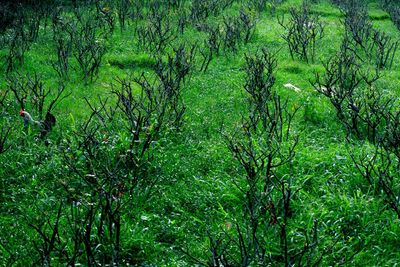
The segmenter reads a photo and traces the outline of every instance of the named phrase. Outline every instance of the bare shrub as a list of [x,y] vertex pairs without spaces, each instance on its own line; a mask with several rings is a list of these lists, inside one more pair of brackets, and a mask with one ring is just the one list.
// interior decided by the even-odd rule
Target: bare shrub
[[233,4],[234,0],[199,0],[193,0],[192,3],[190,11],[190,18],[192,22],[193,25],[204,22],[209,16],[213,15],[215,16],[219,14],[225,9]]
[[350,154],[357,169],[374,191],[378,195],[382,196],[384,201],[388,208],[395,212],[398,218],[400,218],[400,204],[398,196],[400,192],[400,183],[399,179],[400,175],[400,144],[399,140],[400,134],[400,112],[390,107],[379,110],[381,113],[381,119],[384,120],[386,126],[378,142],[373,147],[367,146],[361,154],[356,154],[354,151],[350,150]]
[[[171,100],[162,83],[152,83],[143,75],[132,80],[126,79],[117,79],[117,85],[112,85],[112,93],[116,98],[117,102],[99,99],[99,103],[95,105],[86,100],[91,112],[89,118],[63,146],[64,162],[72,174],[62,182],[66,196],[70,203],[70,215],[66,214],[69,228],[63,240],[68,237],[73,243],[73,249],[63,255],[69,262],[85,262],[89,265],[98,265],[102,263],[117,265],[123,262],[134,265],[132,259],[124,257],[122,249],[123,239],[122,230],[126,220],[122,215],[136,203],[142,199],[147,199],[152,192],[153,187],[158,181],[157,175],[153,174],[153,155],[154,149],[163,132],[174,123],[171,107]],[[179,67],[182,61],[173,58],[171,64],[175,64],[174,71],[186,73],[186,66]],[[97,249],[100,243],[103,249]],[[74,179],[75,176],[82,179]]]
[[42,5],[20,8],[16,8],[15,13],[16,11],[15,17],[12,22],[8,30],[8,34],[9,38],[4,42],[8,44],[8,53],[5,57],[5,61],[6,71],[7,74],[14,70],[19,66],[23,64],[25,52],[29,50],[31,46],[37,39],[39,35],[39,31],[42,21],[46,21],[48,14],[48,10],[44,8],[45,4]]
[[364,50],[367,51],[369,50],[368,47],[370,44],[370,40],[373,34],[373,29],[372,24],[369,19],[366,4],[356,3],[354,4],[348,4],[341,9],[344,14],[345,18],[343,22],[345,29],[346,33],[354,40],[356,44]]
[[360,139],[366,138],[375,144],[379,139],[381,132],[384,127],[384,121],[381,116],[381,112],[391,107],[393,101],[383,95],[375,85],[375,83],[380,77],[379,69],[375,69],[373,75],[363,68],[354,53],[350,50],[343,47],[341,52],[324,64],[325,72],[322,77],[316,72],[316,78],[313,84],[316,90],[328,98],[336,110],[338,119],[344,124],[349,135],[354,134]]
[[25,33],[24,26],[24,21],[21,17],[11,31],[10,37],[8,45],[8,53],[5,57],[4,63],[6,68],[6,72],[7,74],[11,72],[16,69],[16,67],[23,64],[25,52],[29,50],[30,44]]
[[392,20],[396,27],[400,30],[400,7],[397,5],[396,5],[395,1],[389,0],[382,0],[380,1],[383,8],[384,9],[390,14]]
[[256,24],[255,14],[250,10],[242,7],[240,10],[239,19],[240,17],[240,22],[242,29],[244,32],[244,38],[243,36],[244,43],[248,43],[254,33],[255,28]]
[[85,21],[82,20],[78,26],[74,29],[73,38],[73,53],[78,63],[83,74],[83,76],[86,82],[92,81],[97,76],[102,59],[106,51],[105,40],[107,36],[103,34],[98,35],[97,31],[98,29],[98,22],[90,18]]
[[302,2],[304,3],[300,9],[292,8],[290,10],[290,16],[289,20],[286,24],[283,17],[279,19],[279,24],[284,28],[285,32],[282,36],[285,41],[287,42],[292,60],[296,55],[302,60],[309,62],[314,62],[315,58],[316,50],[316,42],[324,36],[324,26],[322,22],[320,22],[319,17],[315,16],[310,13],[310,8],[306,2]]
[[380,69],[387,68],[391,68],[394,56],[398,47],[398,42],[386,34],[378,30],[373,29],[372,22],[369,20],[367,7],[365,4],[358,1],[351,1],[342,5],[342,11],[345,17],[343,23],[345,27],[345,38],[347,38],[347,45],[357,56],[361,60],[366,63],[370,63],[373,62]]
[[211,61],[214,57],[219,55],[222,42],[222,37],[220,33],[220,29],[219,26],[215,26],[217,27],[208,27],[206,30],[207,34],[207,38],[208,39],[204,40],[204,45],[199,48],[200,55],[202,56],[202,63],[200,69],[200,71],[204,71],[203,72],[207,71],[209,65]]
[[73,42],[75,35],[77,25],[75,21],[66,17],[62,15],[62,10],[60,9],[54,13],[52,18],[53,40],[55,42],[56,50],[57,60],[52,62],[52,66],[59,76],[59,77],[64,79],[68,77],[68,74],[70,67],[69,61],[73,51]]
[[40,76],[36,74],[32,76],[28,75],[22,75],[17,73],[7,77],[7,81],[9,89],[14,95],[15,99],[19,104],[21,108],[21,112],[26,110],[32,113],[40,127],[40,137],[43,138],[51,131],[56,122],[56,118],[52,113],[54,108],[64,99],[70,95],[64,95],[65,88],[61,83],[56,91],[49,88],[46,89]]
[[195,51],[196,47],[194,46],[188,49],[183,44],[177,48],[174,48],[174,55],[168,55],[168,62],[163,62],[161,58],[159,58],[155,67],[155,71],[161,86],[162,93],[167,101],[169,110],[174,126],[179,128],[183,122],[183,118],[186,108],[182,100],[182,86],[186,78],[188,78],[192,71],[194,64]]
[[381,32],[377,30],[374,31],[373,40],[376,47],[376,54],[375,56],[376,66],[381,69],[385,68],[389,68],[390,69],[392,67],[395,54],[399,45],[399,41],[398,40],[394,41],[391,37],[382,32]]
[[132,6],[131,1],[127,0],[118,0],[116,4],[117,6],[117,11],[119,24],[121,31],[125,30],[126,24],[128,20],[131,16],[132,14],[132,10],[131,12]]
[[95,12],[96,16],[95,18],[98,22],[99,28],[105,33],[111,36],[114,31],[115,27],[115,19],[114,4],[100,1],[96,1],[95,4],[96,11]]
[[[5,119],[3,116],[2,121],[2,126],[0,132],[0,154],[4,153],[12,146],[8,144],[7,140],[9,139],[12,128],[9,124],[4,121]],[[4,116],[4,114],[1,115]]]
[[170,45],[173,40],[176,39],[176,33],[172,26],[171,22],[167,13],[167,10],[163,9],[159,4],[151,5],[150,11],[149,18],[145,25],[137,27],[136,32],[139,40],[139,44],[153,53],[157,53],[162,54],[167,46]]
[[237,51],[239,44],[240,46],[241,36],[241,26],[239,20],[235,17],[224,17],[223,24],[223,41],[224,49],[230,51],[234,52]]

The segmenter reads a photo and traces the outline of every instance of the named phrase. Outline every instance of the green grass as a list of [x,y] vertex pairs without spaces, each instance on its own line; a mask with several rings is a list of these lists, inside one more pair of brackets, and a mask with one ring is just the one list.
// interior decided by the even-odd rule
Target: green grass
[[[230,153],[222,133],[234,133],[239,125],[242,115],[246,113],[246,95],[244,89],[244,54],[253,54],[264,46],[279,52],[275,88],[281,96],[300,108],[294,123],[294,132],[300,136],[293,165],[294,186],[299,189],[294,201],[292,226],[307,229],[316,219],[319,223],[321,242],[326,247],[333,246],[320,265],[327,266],[339,265],[343,262],[347,266],[396,266],[400,257],[398,250],[400,235],[399,221],[380,196],[374,192],[353,166],[348,150],[359,149],[346,144],[345,130],[336,118],[335,111],[327,100],[316,92],[310,83],[314,78],[314,73],[323,71],[323,63],[339,49],[343,31],[341,12],[325,0],[313,5],[312,9],[325,24],[325,36],[317,43],[316,62],[308,64],[291,58],[285,42],[281,37],[283,30],[276,17],[287,13],[290,7],[301,4],[301,0],[289,0],[277,7],[275,16],[268,11],[260,13],[255,33],[249,44],[242,44],[237,52],[226,52],[213,59],[206,73],[195,70],[184,86],[183,100],[187,107],[183,129],[163,136],[155,153],[155,175],[159,180],[149,198],[130,203],[129,213],[123,215],[122,246],[138,266],[185,266],[192,265],[179,248],[188,248],[201,259],[209,257],[207,232],[217,233],[242,217],[244,196],[234,183],[246,175]],[[107,52],[103,59],[98,78],[86,86],[74,59],[71,63],[77,70],[71,70],[66,86],[69,96],[53,111],[59,121],[48,137],[51,143],[49,147],[35,140],[34,133],[23,135],[23,121],[18,117],[19,107],[15,101],[10,101],[11,122],[14,126],[15,135],[10,137],[11,150],[0,155],[0,182],[2,207],[0,211],[0,262],[3,266],[11,251],[20,253],[16,266],[32,265],[29,257],[34,251],[32,243],[40,238],[29,225],[30,219],[41,214],[55,214],[56,201],[62,189],[59,181],[70,173],[62,161],[60,146],[89,115],[90,111],[83,98],[87,98],[97,106],[99,97],[111,97],[111,84],[117,84],[115,78],[139,75],[143,72],[151,77],[155,61],[148,52],[140,48],[135,41],[133,24],[124,33],[116,29],[107,45]],[[38,73],[43,76],[46,88],[57,88],[59,79],[50,64],[54,51],[50,30],[42,30],[38,41],[26,55],[24,65],[18,69],[22,73]],[[374,27],[397,39],[400,35],[387,14],[375,3],[370,3],[369,15]],[[399,97],[399,72],[400,56],[397,52],[392,69],[382,71],[383,75],[378,85],[389,94]],[[193,43],[205,37],[190,26],[174,43]],[[295,92],[283,87],[288,82],[300,88],[301,92]],[[224,14],[236,14],[240,6],[236,4]],[[208,19],[214,23],[223,19],[221,15]],[[6,87],[6,80],[1,79],[0,90]]]

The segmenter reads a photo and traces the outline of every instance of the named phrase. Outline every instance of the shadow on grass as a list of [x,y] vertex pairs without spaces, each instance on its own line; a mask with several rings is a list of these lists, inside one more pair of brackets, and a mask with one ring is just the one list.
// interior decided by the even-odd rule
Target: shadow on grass
[[134,58],[130,58],[128,59],[120,58],[113,58],[108,60],[108,63],[112,66],[116,67],[120,69],[154,69],[156,62],[154,59],[147,57],[138,57]]

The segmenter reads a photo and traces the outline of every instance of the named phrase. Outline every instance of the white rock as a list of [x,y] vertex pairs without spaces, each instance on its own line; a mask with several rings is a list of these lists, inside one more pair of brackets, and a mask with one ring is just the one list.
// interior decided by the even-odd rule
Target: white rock
[[294,90],[296,92],[300,92],[301,90],[301,89],[289,83],[285,84],[284,83],[284,87],[290,89],[290,90]]

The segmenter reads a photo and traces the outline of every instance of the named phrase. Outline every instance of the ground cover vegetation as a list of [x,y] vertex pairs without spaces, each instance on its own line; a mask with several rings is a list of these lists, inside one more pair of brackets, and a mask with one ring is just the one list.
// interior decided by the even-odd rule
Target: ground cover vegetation
[[396,266],[399,261],[400,223],[400,157],[399,54],[400,4],[389,0],[102,0],[75,0],[71,1],[3,1],[0,5],[0,167],[0,265],[5,266],[384,266]]

